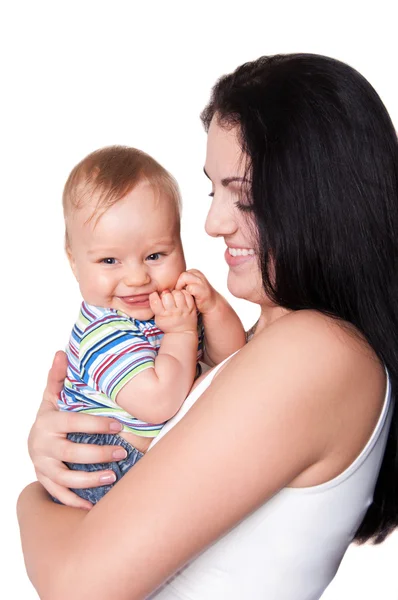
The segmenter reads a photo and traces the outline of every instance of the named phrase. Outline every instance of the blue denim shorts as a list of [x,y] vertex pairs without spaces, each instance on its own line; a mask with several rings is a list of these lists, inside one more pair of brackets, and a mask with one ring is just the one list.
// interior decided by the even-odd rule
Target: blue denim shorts
[[[112,484],[92,488],[80,489],[72,489],[78,496],[95,504],[131,469],[144,454],[135,448],[119,435],[113,434],[94,434],[72,433],[67,436],[69,440],[78,443],[121,446],[127,451],[127,457],[123,460],[107,463],[82,464],[76,463],[65,463],[69,469],[75,470],[86,471],[113,470],[116,476],[116,481]],[[55,502],[59,503],[58,499],[52,498]]]

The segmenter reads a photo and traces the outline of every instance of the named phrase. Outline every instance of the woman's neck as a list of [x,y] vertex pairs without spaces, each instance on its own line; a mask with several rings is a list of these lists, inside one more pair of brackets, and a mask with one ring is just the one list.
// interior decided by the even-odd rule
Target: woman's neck
[[273,305],[266,304],[261,307],[261,313],[258,321],[255,327],[254,335],[257,335],[278,319],[292,311],[281,307]]

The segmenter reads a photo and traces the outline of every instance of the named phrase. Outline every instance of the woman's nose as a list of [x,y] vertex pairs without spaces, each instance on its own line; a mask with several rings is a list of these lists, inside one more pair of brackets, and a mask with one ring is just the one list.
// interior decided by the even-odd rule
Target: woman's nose
[[214,197],[206,219],[205,226],[206,233],[211,236],[214,237],[230,235],[236,230],[236,225],[232,209],[223,199]]

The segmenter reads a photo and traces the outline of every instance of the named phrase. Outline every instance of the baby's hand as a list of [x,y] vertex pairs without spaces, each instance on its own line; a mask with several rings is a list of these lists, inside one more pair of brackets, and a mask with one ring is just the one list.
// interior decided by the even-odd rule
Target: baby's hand
[[193,332],[197,333],[197,313],[194,298],[185,290],[175,290],[171,292],[165,289],[160,295],[156,292],[150,294],[149,299],[150,305],[154,315],[156,325],[165,333],[176,333]]
[[191,269],[182,273],[179,278],[176,285],[176,290],[187,290],[195,299],[196,305],[200,313],[205,314],[210,312],[215,308],[219,294],[210,284],[204,275],[199,270]]

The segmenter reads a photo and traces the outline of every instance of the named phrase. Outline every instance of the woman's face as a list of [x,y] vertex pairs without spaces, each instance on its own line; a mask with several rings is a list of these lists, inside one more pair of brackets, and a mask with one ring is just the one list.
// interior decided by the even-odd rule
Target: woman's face
[[262,305],[267,300],[263,288],[258,256],[255,247],[255,229],[253,220],[250,212],[243,210],[248,201],[245,192],[247,181],[245,174],[246,161],[239,144],[237,128],[225,129],[219,126],[215,116],[210,125],[208,133],[205,173],[212,182],[212,203],[206,221],[205,229],[208,234],[214,237],[222,236],[226,244],[225,258],[229,268],[227,285],[229,290],[233,295]]

